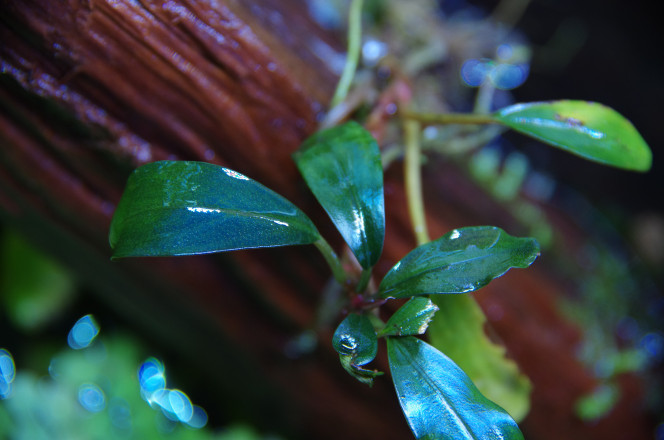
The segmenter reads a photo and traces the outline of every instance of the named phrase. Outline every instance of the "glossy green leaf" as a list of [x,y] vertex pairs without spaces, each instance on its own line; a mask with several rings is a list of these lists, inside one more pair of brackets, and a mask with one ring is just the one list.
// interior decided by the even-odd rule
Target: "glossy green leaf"
[[459,366],[467,374],[483,395],[503,408],[518,422],[524,419],[530,408],[530,395],[532,387],[527,377],[519,371],[517,364],[510,358],[506,357],[506,348],[492,341],[486,334],[486,317],[474,298],[468,295],[436,295],[431,299],[440,309],[430,323],[427,335],[432,346],[443,352]]
[[385,218],[384,209],[383,176],[379,148],[371,134],[360,125],[352,121],[343,125],[331,128],[317,133],[305,141],[293,157],[302,175],[319,202],[326,211],[357,258],[362,267],[367,269],[373,266],[380,256],[383,247]]
[[365,365],[374,360],[377,352],[377,337],[373,326],[367,316],[351,313],[345,318],[337,328],[334,334],[332,343],[334,348],[340,355],[340,362],[345,370],[361,382],[371,386],[375,377],[383,374],[382,372],[364,369],[360,366]]
[[268,247],[314,243],[320,237],[318,231],[308,217],[290,202],[262,185],[237,172],[216,165],[200,162],[162,161],[148,164],[139,168],[132,174],[112,220],[109,238],[111,246],[114,250],[114,258],[134,256],[159,256],[197,254],[251,248]]
[[562,101],[540,102],[513,105],[500,110],[494,116],[497,121],[515,130],[585,158],[605,164],[637,171],[645,171],[650,168],[652,159],[651,151],[645,141],[631,123],[616,111],[598,103],[573,100],[560,100]]
[[369,319],[364,315],[360,315],[355,313],[351,313],[343,320],[337,328],[333,336],[333,346],[340,355],[344,355],[351,356],[354,365],[364,365],[370,362],[375,358],[377,351],[377,339],[375,330]]
[[398,398],[402,409],[412,431],[417,439],[515,440],[524,438],[517,425],[503,409],[483,396],[464,372],[445,355],[428,344],[412,336],[405,337],[387,337],[387,344],[390,369]]
[[420,246],[413,250],[390,270],[380,284],[379,293],[382,298],[402,298],[425,294],[466,293],[479,289],[511,268],[526,268],[539,256],[539,247],[535,239],[512,237],[499,228],[490,226],[481,226],[456,229],[438,239]]
[[423,334],[425,333],[430,322],[434,315],[438,311],[438,307],[427,297],[414,297],[405,304],[390,317],[385,326],[379,333],[379,336],[403,336]]

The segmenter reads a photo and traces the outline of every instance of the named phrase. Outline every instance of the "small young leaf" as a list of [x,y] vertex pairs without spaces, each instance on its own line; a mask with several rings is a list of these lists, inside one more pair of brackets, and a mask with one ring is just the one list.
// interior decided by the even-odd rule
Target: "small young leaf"
[[144,165],[136,170],[130,177],[125,191],[112,220],[109,237],[110,244],[114,251],[113,257],[187,255],[251,248],[268,247],[313,243],[321,236],[309,218],[289,201],[260,184],[239,173],[216,165],[200,162],[172,161],[161,161]]
[[380,284],[379,293],[382,298],[403,298],[423,294],[466,293],[479,289],[511,268],[526,268],[539,256],[539,247],[535,239],[512,237],[499,228],[486,226],[456,229],[438,239],[420,246],[409,253],[389,271]]
[[427,297],[414,297],[405,304],[391,316],[383,329],[379,332],[378,336],[406,336],[411,335],[424,334],[434,314],[438,311],[438,307]]
[[384,374],[383,372],[372,370],[365,369],[353,363],[352,356],[348,355],[340,355],[340,362],[343,368],[352,376],[360,382],[371,387],[375,378],[376,377]]
[[351,121],[343,125],[331,128],[317,133],[305,141],[298,152],[294,153],[293,157],[302,175],[319,202],[327,212],[363,268],[369,269],[376,263],[382,251],[384,236],[384,208],[383,177],[380,154],[377,144],[369,132],[355,122]]
[[497,121],[515,130],[585,158],[605,164],[636,171],[646,171],[651,167],[652,155],[647,144],[632,124],[615,110],[597,103],[573,100],[516,104],[499,110],[494,116]]
[[377,337],[373,326],[368,318],[364,315],[352,313],[345,318],[337,328],[334,334],[332,343],[334,348],[340,355],[340,361],[344,369],[355,378],[361,382],[371,386],[375,377],[383,374],[382,372],[364,369],[359,366],[365,365],[374,360],[377,352]]
[[364,365],[370,362],[375,358],[377,351],[377,340],[376,333],[369,319],[364,315],[352,313],[345,318],[337,328],[333,336],[333,346],[337,352],[341,355],[351,356],[353,365]]
[[504,410],[483,396],[460,368],[445,355],[426,343],[412,336],[387,338],[388,357],[393,380],[400,404],[411,429],[417,439],[422,439],[515,440],[524,438],[518,426]]

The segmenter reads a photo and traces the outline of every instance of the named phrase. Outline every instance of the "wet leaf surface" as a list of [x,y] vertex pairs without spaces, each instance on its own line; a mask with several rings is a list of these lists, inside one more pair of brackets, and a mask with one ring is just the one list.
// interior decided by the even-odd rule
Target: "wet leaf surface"
[[431,299],[440,309],[430,323],[427,335],[432,346],[446,354],[467,374],[483,395],[502,407],[518,422],[524,419],[530,408],[530,396],[532,389],[529,379],[521,373],[515,361],[507,356],[505,347],[491,340],[486,332],[486,317],[474,298],[468,295],[436,295]]
[[208,163],[179,161],[161,161],[145,165],[137,169],[130,177],[124,193],[114,215],[111,226],[109,240],[114,252],[113,257],[187,255],[251,248],[268,247],[314,243],[320,236],[316,228],[306,215],[286,199],[251,179],[232,170]]
[[539,246],[533,238],[520,238],[511,236],[498,227],[482,226],[456,229],[438,239],[417,247],[407,255],[389,271],[380,284],[379,293],[382,298],[402,298],[425,294],[467,293],[479,289],[512,268],[526,268],[539,256]]
[[414,297],[405,304],[390,317],[384,328],[380,331],[379,336],[403,336],[423,334],[425,333],[431,320],[436,312],[438,311],[438,307],[427,297]]
[[352,313],[345,318],[337,328],[333,337],[333,346],[340,355],[344,355],[351,356],[354,365],[364,365],[370,362],[375,358],[377,351],[377,340],[376,333],[370,321],[366,316]]
[[343,125],[324,130],[307,139],[293,156],[302,175],[319,202],[326,211],[357,258],[363,268],[368,269],[374,265],[382,252],[385,224],[383,182],[383,175],[379,150],[376,142],[369,132],[355,122],[351,121]]
[[460,439],[489,440],[524,439],[517,425],[505,411],[482,395],[464,372],[445,355],[428,344],[412,336],[407,337],[387,337],[387,344],[390,369],[398,398],[402,409],[412,431],[417,439]]

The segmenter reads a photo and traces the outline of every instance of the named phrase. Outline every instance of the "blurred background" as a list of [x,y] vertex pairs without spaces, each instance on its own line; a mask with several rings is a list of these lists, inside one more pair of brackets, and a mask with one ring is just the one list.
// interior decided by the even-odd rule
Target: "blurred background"
[[[113,23],[139,22],[134,3],[96,1],[92,11],[62,2],[10,2],[0,7],[0,128],[0,439],[212,438],[216,439],[409,438],[403,419],[386,424],[384,414],[398,414],[396,403],[384,408],[380,402],[390,385],[378,385],[375,396],[349,383],[328,348],[329,330],[315,337],[305,331],[318,305],[317,294],[327,281],[324,264],[309,250],[265,250],[212,257],[111,263],[106,240],[109,220],[128,174],[138,164],[161,158],[200,159],[226,164],[269,185],[321,218],[320,210],[299,183],[288,156],[322,117],[343,61],[347,0],[272,1],[264,0],[241,6],[222,1],[213,15],[208,4],[182,6],[188,12],[151,5],[151,14],[168,24],[158,28],[140,27],[155,49],[163,46],[195,59],[188,49],[211,61],[210,68],[171,57],[165,61],[196,80],[208,74],[209,90],[182,83],[165,67],[142,67],[117,48],[127,44]],[[653,150],[653,168],[647,174],[632,173],[593,164],[514,133],[498,133],[479,145],[471,132],[427,128],[422,136],[428,153],[424,174],[433,229],[489,222],[538,238],[544,251],[529,285],[516,277],[495,289],[523,293],[511,304],[478,298],[509,352],[534,382],[532,410],[522,425],[527,438],[664,439],[663,367],[664,363],[664,187],[661,156],[662,38],[654,1],[610,2],[596,0],[408,1],[366,0],[362,63],[357,79],[357,117],[379,107],[399,64],[421,108],[436,111],[490,111],[513,103],[566,98],[602,102],[632,121]],[[551,329],[530,346],[518,346],[530,315]],[[399,153],[387,170],[388,203],[399,200]],[[206,94],[217,103],[231,98],[245,113],[220,105],[199,110],[192,102]],[[397,243],[408,224],[396,206],[389,232]],[[399,141],[389,121],[380,126],[385,152]],[[490,310],[519,310],[515,322],[505,323]],[[151,74],[174,86],[169,92],[151,84]],[[390,267],[389,258],[403,252],[405,245],[388,250],[382,271]],[[263,66],[250,74],[233,63]],[[205,118],[216,111],[228,116],[206,124]],[[340,427],[323,434],[332,420],[341,420]],[[450,139],[461,139],[459,150],[447,148]],[[66,33],[67,23],[76,23],[76,37]],[[525,295],[544,295],[536,307]],[[160,33],[171,26],[175,42]],[[213,44],[200,35],[218,35]],[[257,39],[240,32],[247,26]]]

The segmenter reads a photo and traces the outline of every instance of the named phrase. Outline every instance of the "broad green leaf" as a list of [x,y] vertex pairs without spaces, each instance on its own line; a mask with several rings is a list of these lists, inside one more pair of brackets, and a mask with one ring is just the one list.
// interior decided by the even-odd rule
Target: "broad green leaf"
[[333,336],[333,346],[340,355],[344,355],[351,356],[354,365],[364,365],[370,362],[375,358],[377,351],[377,340],[376,333],[369,319],[364,315],[352,313],[345,318],[337,328]]
[[114,252],[113,257],[182,255],[206,253],[251,248],[268,247],[314,243],[321,236],[308,217],[290,202],[262,185],[237,172],[216,165],[200,162],[172,161],[162,161],[148,164],[137,169],[130,177],[124,193],[112,220],[109,239]]
[[405,304],[390,317],[385,326],[379,333],[379,336],[403,336],[423,334],[425,333],[430,322],[438,308],[428,297],[414,297]]
[[458,228],[438,239],[420,246],[409,253],[389,271],[380,284],[379,293],[382,298],[402,298],[424,294],[467,293],[481,288],[513,267],[520,268],[529,267],[539,254],[539,247],[535,239],[512,237],[499,228],[488,226]]
[[379,148],[372,135],[360,125],[352,121],[343,125],[331,128],[317,133],[305,141],[293,157],[302,175],[319,202],[326,211],[364,269],[368,269],[376,263],[382,251],[385,219],[384,209],[383,176]]
[[517,422],[524,419],[530,408],[530,400],[531,384],[527,377],[520,372],[516,363],[511,359],[506,357],[506,348],[490,340],[485,331],[486,319],[480,307],[472,297],[467,295],[437,295],[431,299],[440,309],[431,322],[427,333],[430,343],[449,357],[467,374],[482,394],[505,409]]
[[398,398],[402,409],[412,431],[417,439],[432,439],[505,440],[524,439],[515,421],[500,407],[483,396],[468,377],[453,361],[430,345],[412,336],[406,337],[387,337],[387,344],[390,369]]
[[652,155],[648,145],[631,123],[616,111],[598,103],[573,100],[560,100],[562,101],[540,102],[513,105],[497,111],[494,116],[497,121],[517,131],[590,160],[605,164],[636,171],[646,171],[651,167]]

